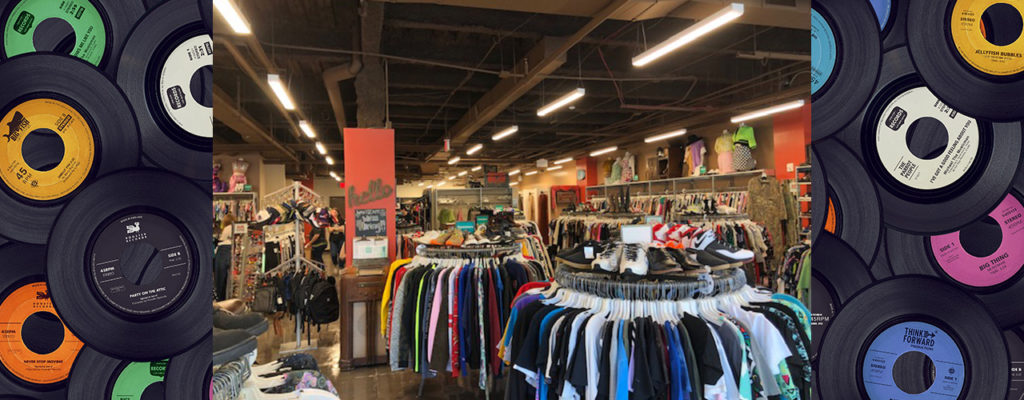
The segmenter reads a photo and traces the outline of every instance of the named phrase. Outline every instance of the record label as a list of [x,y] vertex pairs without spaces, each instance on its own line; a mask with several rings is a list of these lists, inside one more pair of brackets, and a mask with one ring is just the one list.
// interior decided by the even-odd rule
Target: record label
[[148,390],[152,392],[155,391],[163,394],[164,381],[168,364],[167,359],[162,361],[144,362],[137,362],[129,363],[120,373],[117,377],[114,383],[110,398],[112,400],[142,400],[144,394]]
[[[175,48],[169,55],[162,68],[159,87],[161,102],[166,113],[180,128],[194,135],[206,138],[212,138],[212,108],[200,104],[192,95],[190,85],[193,75],[202,68],[212,66],[213,58],[213,45],[210,35],[203,34],[189,38]],[[208,89],[204,84],[202,90]]]
[[[891,176],[899,182],[912,188],[923,190],[940,189],[951,185],[967,174],[979,152],[979,128],[976,120],[960,113],[943,103],[927,87],[917,87],[903,92],[887,104],[876,125],[876,147],[882,165]],[[911,128],[917,120],[930,117],[935,119],[945,127],[946,132],[917,132],[918,135],[948,135],[947,144],[943,153],[931,159],[923,159],[912,154],[908,144],[908,137],[912,134]]]
[[73,30],[77,41],[70,54],[98,66],[102,60],[106,46],[106,30],[101,15],[95,6],[88,0],[22,0],[15,5],[8,16],[4,29],[4,47],[7,58],[21,54],[35,52],[34,37],[37,28],[41,22],[51,18],[59,19],[69,24]]
[[[939,396],[952,399],[959,398],[965,383],[965,362],[961,351],[950,335],[933,325],[917,321],[911,321],[896,324],[886,329],[872,341],[864,357],[862,373],[863,384],[869,398],[874,400],[905,399],[933,399]],[[909,352],[919,352],[929,357],[934,365],[935,371],[934,382],[922,393],[912,394],[904,392],[896,383],[894,367],[900,357]]]
[[0,305],[0,361],[9,372],[24,381],[36,384],[52,384],[65,380],[69,374],[76,356],[84,344],[73,335],[67,327],[63,326],[63,339],[56,349],[46,354],[39,354],[29,349],[23,340],[22,331],[29,317],[39,312],[57,315],[49,296],[49,292],[44,282],[35,282],[17,288],[6,297]]
[[[988,74],[998,76],[1008,76],[1024,71],[1024,35],[1017,37],[1015,41],[1003,46],[996,45],[987,40],[984,33],[982,16],[988,8],[998,3],[1013,4],[1004,0],[960,0],[955,2],[949,23],[953,42],[961,57],[970,65],[979,71]],[[1018,7],[1018,12],[1023,11]]]
[[832,75],[836,65],[837,57],[837,45],[834,33],[825,18],[820,15],[817,10],[811,9],[811,30],[812,52],[811,86],[812,94],[816,93],[829,79]]
[[[57,199],[69,194],[78,188],[90,173],[95,155],[95,145],[91,129],[83,116],[71,106],[59,100],[38,98],[26,101],[14,106],[0,121],[0,179],[13,191],[19,195],[32,200],[45,201]],[[56,167],[46,171],[40,171],[29,166],[24,159],[23,148],[25,138],[36,130],[43,130],[58,134],[64,145],[64,157]]]
[[169,309],[187,290],[193,265],[193,256],[184,232],[169,220],[155,214],[142,212],[129,214],[116,219],[106,225],[99,234],[90,252],[91,274],[95,286],[103,299],[118,310],[134,315],[149,315]]
[[878,19],[880,29],[884,29],[886,26],[890,17],[892,11],[892,7],[891,0],[870,0],[873,9]]
[[963,248],[959,231],[930,238],[932,251],[939,266],[953,279],[966,285],[977,287],[987,287],[1001,284],[1016,275],[1024,265],[1024,205],[1012,195],[1008,195],[989,215],[998,223],[1002,236],[1002,241],[996,251],[984,257],[977,257],[970,254]]
[[837,311],[838,301],[832,293],[816,276],[812,276],[811,285],[812,300],[811,303],[811,336],[813,352],[812,357],[816,357],[820,346],[820,342],[827,328],[831,322]]

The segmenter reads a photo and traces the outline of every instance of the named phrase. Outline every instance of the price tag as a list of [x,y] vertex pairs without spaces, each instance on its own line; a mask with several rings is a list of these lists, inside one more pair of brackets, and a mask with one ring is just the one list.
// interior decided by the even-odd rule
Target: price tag
[[595,258],[595,251],[593,246],[585,246],[584,249],[584,257],[589,260]]

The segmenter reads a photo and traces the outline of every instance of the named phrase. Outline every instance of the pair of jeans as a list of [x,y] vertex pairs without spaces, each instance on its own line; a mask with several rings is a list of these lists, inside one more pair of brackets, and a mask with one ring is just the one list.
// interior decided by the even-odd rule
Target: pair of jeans
[[343,267],[341,264],[341,259],[342,243],[332,242],[330,246],[330,253],[331,259],[334,265],[339,268]]
[[228,299],[227,284],[230,275],[231,265],[231,245],[218,245],[215,251],[214,276],[214,287],[217,300],[222,301]]

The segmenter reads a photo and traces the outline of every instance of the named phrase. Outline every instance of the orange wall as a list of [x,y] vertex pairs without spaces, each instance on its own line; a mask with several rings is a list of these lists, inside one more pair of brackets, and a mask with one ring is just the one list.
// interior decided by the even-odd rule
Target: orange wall
[[774,165],[777,179],[790,179],[794,177],[794,173],[787,170],[787,164],[791,163],[795,166],[807,161],[806,147],[810,140],[810,116],[811,108],[809,100],[804,106],[799,109],[775,115],[773,119]]

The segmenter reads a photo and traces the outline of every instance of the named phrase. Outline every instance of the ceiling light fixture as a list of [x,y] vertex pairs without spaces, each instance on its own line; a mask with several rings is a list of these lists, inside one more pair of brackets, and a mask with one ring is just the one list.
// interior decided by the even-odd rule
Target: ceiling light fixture
[[306,120],[301,120],[300,119],[299,124],[300,129],[304,132],[307,137],[312,139],[316,137],[316,135],[311,126]]
[[644,143],[650,143],[667,139],[675,137],[681,136],[687,133],[687,129],[683,129],[674,131],[658,135],[645,138]]
[[424,186],[424,183],[423,182],[419,182],[417,186],[420,187]]
[[806,103],[801,99],[766,108],[732,117],[731,120],[732,123],[739,123],[741,122],[759,118],[781,112],[794,109],[801,107]]
[[443,186],[448,182],[443,181],[442,181],[435,186],[439,187]]
[[214,5],[217,10],[226,21],[235,33],[247,35],[251,33],[251,29],[235,5],[232,0],[214,0]]
[[449,159],[447,163],[450,165],[452,165],[459,162],[461,159],[461,158],[457,156],[450,159]]
[[530,176],[538,173],[537,169],[532,171],[527,172],[523,175],[527,176]]
[[590,156],[594,157],[612,152],[616,151],[618,149],[617,146],[613,146],[607,148],[594,151],[590,153]]
[[467,175],[469,173],[466,171],[462,171],[458,173],[457,176],[459,176],[459,177]]
[[520,169],[516,169],[516,170],[511,171],[507,174],[509,174],[509,176],[514,176],[520,173],[521,171]]
[[475,172],[480,170],[484,167],[480,166],[476,166],[471,169],[471,171]]
[[493,135],[492,138],[493,141],[497,141],[509,136],[517,132],[519,128],[518,125],[513,125],[508,127]]
[[482,144],[478,144],[466,151],[467,156],[468,155],[471,155],[477,152],[483,148],[483,146]]
[[294,110],[295,106],[278,74],[268,74],[267,79],[268,83],[282,105],[287,110]]
[[433,187],[433,185],[429,185],[425,188],[430,189],[434,188]]
[[564,95],[552,102],[542,107],[537,111],[537,115],[541,117],[545,116],[556,110],[569,104],[585,95],[585,88],[577,88],[572,91]]
[[562,168],[562,166],[560,165],[556,166],[555,166],[547,168],[546,171],[552,171],[557,170]]
[[334,165],[335,163],[332,157],[330,156],[326,156],[325,158],[326,162],[330,165]]
[[744,12],[744,5],[741,3],[733,3],[708,17],[694,24],[663,42],[632,58],[632,65],[638,67],[642,67],[667,54],[683,46],[741,16]]
[[315,145],[318,152],[322,155],[326,155],[327,151],[323,143],[318,141]]
[[508,185],[510,186],[515,186],[519,185],[519,182],[513,182]]
[[573,161],[573,159],[572,157],[568,157],[558,160],[554,161],[553,164],[557,165]]

